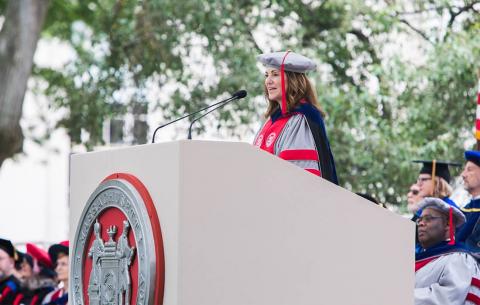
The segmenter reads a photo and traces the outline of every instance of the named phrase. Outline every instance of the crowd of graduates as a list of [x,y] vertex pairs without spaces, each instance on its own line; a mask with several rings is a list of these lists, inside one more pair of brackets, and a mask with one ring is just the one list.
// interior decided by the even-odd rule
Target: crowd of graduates
[[69,247],[69,241],[64,241],[50,246],[47,251],[32,243],[27,243],[25,253],[17,250],[10,240],[0,238],[0,305],[64,305],[68,303],[68,289],[69,269],[68,265]]

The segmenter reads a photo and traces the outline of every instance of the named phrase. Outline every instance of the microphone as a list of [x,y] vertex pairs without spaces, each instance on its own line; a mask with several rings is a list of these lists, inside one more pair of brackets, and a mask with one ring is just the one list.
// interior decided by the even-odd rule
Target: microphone
[[236,100],[241,99],[247,96],[247,91],[245,90],[239,90],[233,94],[231,98],[220,103],[215,104],[215,105],[219,104],[218,106],[212,109],[201,115],[193,120],[192,121],[189,127],[188,135],[187,139],[191,140],[192,139],[191,134],[193,124],[200,119],[212,112],[222,107],[231,102]]
[[232,95],[232,97],[236,97],[237,99],[241,99],[247,96],[247,91],[245,90],[240,90],[236,92]]
[[[160,126],[156,128],[153,134],[152,139],[152,144],[155,143],[155,137],[158,130],[169,125],[178,121],[196,114],[212,107],[214,107],[223,103],[226,103],[234,99],[242,98],[246,96],[247,94],[245,90],[241,90],[236,92],[229,98],[205,107],[204,107],[197,111],[188,114],[174,120]],[[242,95],[241,98],[237,96]]]

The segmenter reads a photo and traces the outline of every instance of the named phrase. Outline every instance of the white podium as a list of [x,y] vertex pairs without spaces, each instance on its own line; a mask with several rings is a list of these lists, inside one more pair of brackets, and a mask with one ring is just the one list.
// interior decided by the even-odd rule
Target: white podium
[[413,305],[414,269],[414,223],[276,157],[245,143],[190,141],[145,145],[113,150],[72,155],[70,170],[70,240],[74,240],[80,216],[91,194],[105,177],[118,172],[132,174],[142,181],[152,197],[161,225],[165,258],[165,280],[164,305],[315,305],[323,304],[348,305]]

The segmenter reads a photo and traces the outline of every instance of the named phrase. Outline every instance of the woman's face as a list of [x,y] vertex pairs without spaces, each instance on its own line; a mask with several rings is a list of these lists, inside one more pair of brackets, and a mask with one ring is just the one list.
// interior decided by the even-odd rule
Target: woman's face
[[68,256],[62,255],[64,256],[60,256],[57,260],[57,265],[55,269],[56,273],[57,273],[57,277],[59,281],[68,281],[69,275],[68,260]]
[[432,177],[432,175],[420,173],[417,179],[417,184],[419,188],[419,196],[422,197],[426,197],[433,196],[434,191],[434,187]]
[[[274,101],[281,102],[282,97],[281,78],[280,70],[273,68],[268,68],[265,73],[265,85],[267,92],[268,95],[268,99]],[[285,86],[287,83],[286,74],[285,76]]]
[[20,272],[21,278],[24,279],[29,278],[33,276],[33,270],[31,266],[25,261],[24,260],[21,264],[21,268],[19,272]]

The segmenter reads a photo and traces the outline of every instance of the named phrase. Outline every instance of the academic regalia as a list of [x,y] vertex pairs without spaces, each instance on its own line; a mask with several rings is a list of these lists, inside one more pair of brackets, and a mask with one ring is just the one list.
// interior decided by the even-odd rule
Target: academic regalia
[[[8,305],[12,304],[20,289],[20,281],[13,275],[11,275],[0,281],[0,305]],[[6,252],[9,257],[16,261],[18,260],[18,255],[13,245],[10,240],[0,238],[0,249]]]
[[449,169],[449,166],[459,166],[462,164],[455,162],[435,160],[415,160],[411,162],[417,163],[421,163],[422,167],[419,174],[428,174],[432,176],[432,180],[435,177],[440,177],[444,179],[448,183],[450,183],[451,177]]
[[1,281],[0,282],[0,304],[3,305],[9,305],[14,303],[14,301],[20,290],[20,281],[14,276],[12,275]]
[[448,241],[416,255],[415,288],[414,293],[415,305],[461,305],[466,304],[467,297],[470,298],[479,297],[473,292],[476,290],[471,284],[473,278],[480,279],[480,270],[474,257],[465,249],[457,245],[448,245]]
[[43,301],[42,305],[66,305],[68,302],[68,295],[67,291],[61,288],[58,288],[46,295]]
[[480,252],[480,224],[478,224],[480,215],[480,198],[470,201],[465,207],[461,209],[465,215],[467,220],[465,224],[457,233],[456,237],[459,242],[463,242],[470,251],[475,252]]
[[[447,183],[450,183],[451,177],[449,166],[460,166],[460,163],[452,162],[448,161],[426,160],[415,160],[411,162],[417,163],[421,163],[422,167],[420,170],[419,174],[429,174],[434,180],[437,177],[443,178]],[[440,198],[451,206],[459,209],[458,205],[454,201],[448,197]],[[415,222],[422,213],[422,209],[420,209],[412,216],[411,220]],[[415,253],[417,253],[421,250],[421,246],[418,243],[418,238],[416,233],[415,239],[416,237]]]
[[26,246],[27,250],[28,251],[26,252],[39,262],[42,266],[53,269],[53,263],[48,253],[48,252],[32,243],[27,243]]
[[16,266],[17,270],[21,268],[22,263],[27,263],[33,270],[34,265],[32,256],[28,254],[17,250],[18,257],[18,261],[16,262]]
[[62,253],[68,256],[69,254],[69,241],[67,240],[65,241],[63,241],[57,244],[53,244],[53,245],[49,247],[48,252],[49,258],[50,256],[50,261],[55,265],[57,262],[58,256],[61,252]]
[[[427,249],[423,249],[416,254],[415,271],[414,305],[459,305],[468,304],[466,300],[478,299],[478,289],[476,286],[480,279],[480,270],[475,259],[463,245],[455,242],[453,229],[450,232],[450,239],[439,243]],[[465,221],[465,217],[460,210],[447,204],[443,201],[437,198],[426,198],[420,205],[422,209],[429,208],[435,209],[445,214],[449,215],[449,220],[450,228],[453,228],[453,223],[455,223],[455,228],[461,226]]]
[[27,243],[26,248],[27,248],[27,252],[37,263],[40,269],[39,273],[28,279],[23,284],[22,290],[17,297],[13,305],[41,305],[45,297],[50,293],[55,290],[56,284],[54,279],[56,275],[55,271],[53,269],[53,265],[49,256],[48,252],[37,246],[31,243]]
[[266,66],[280,69],[282,74],[282,102],[280,107],[271,116],[258,133],[253,144],[260,148],[294,164],[314,174],[337,184],[338,182],[333,156],[330,146],[322,116],[319,110],[306,100],[298,101],[297,106],[293,109],[287,109],[287,104],[285,95],[284,70],[299,73],[304,73],[307,71],[315,69],[316,65],[313,61],[301,55],[291,52],[276,52],[278,53],[262,54],[257,59]]
[[46,278],[48,279],[42,279],[38,282],[38,286],[34,289],[30,289],[25,287],[17,296],[12,305],[42,305],[45,297],[50,293],[55,290],[55,284],[53,280]]
[[310,104],[306,103],[302,103],[289,114],[282,116],[280,110],[275,112],[259,132],[254,142],[260,148],[282,158],[332,182],[338,184],[334,161],[333,157],[320,113],[317,109]]
[[47,251],[31,243],[27,243],[26,245],[27,251],[28,254],[32,256],[37,262],[40,268],[40,276],[44,277],[53,278],[57,275],[56,274],[54,270],[54,265]]
[[[427,174],[431,176],[435,185],[435,180],[439,177],[444,179],[448,183],[450,183],[451,177],[449,166],[460,166],[461,164],[456,162],[433,160],[415,160],[411,162],[417,163],[421,163],[422,167],[420,170],[419,174]],[[440,199],[442,199],[450,205],[454,207],[458,208],[458,206],[453,200],[448,197],[444,197]],[[431,194],[432,197],[437,197],[437,194]],[[422,212],[420,211],[418,214]]]
[[[480,251],[480,225],[479,221],[480,213],[480,198],[473,198],[468,204],[461,209],[465,215],[467,220],[465,224],[457,233],[456,237],[459,242],[463,242],[468,249],[473,252],[476,257]],[[480,152],[474,151],[465,151],[465,159],[474,163],[478,166],[480,166]]]
[[[45,296],[42,305],[66,305],[68,302],[68,291],[62,287],[62,288],[59,287]],[[53,245],[49,247],[48,251],[51,261],[55,264],[57,264],[57,260],[60,253],[62,253],[68,256],[69,254],[69,241],[67,240],[61,242],[57,244],[53,244]]]
[[[451,199],[448,197],[447,197],[440,198],[449,205],[458,209],[460,209],[456,203]],[[420,208],[413,216],[411,219],[412,221],[416,221],[421,214],[422,210]]]

